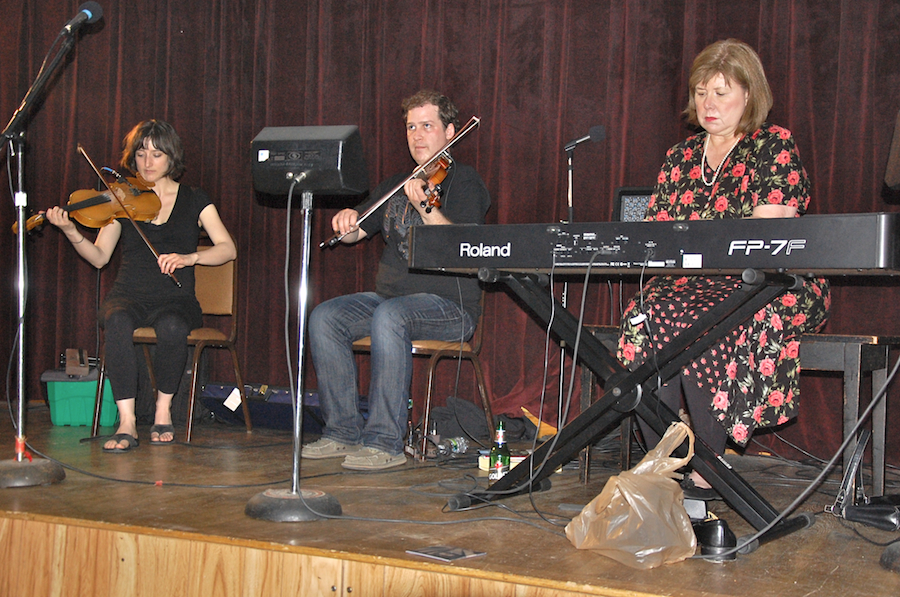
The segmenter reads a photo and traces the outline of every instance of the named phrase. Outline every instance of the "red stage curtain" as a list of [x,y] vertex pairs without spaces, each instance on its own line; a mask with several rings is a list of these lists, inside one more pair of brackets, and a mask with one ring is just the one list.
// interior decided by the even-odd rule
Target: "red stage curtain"
[[[567,217],[564,144],[598,125],[606,126],[606,141],[579,146],[574,157],[574,216],[577,221],[609,220],[613,190],[618,186],[652,184],[666,149],[688,134],[680,116],[686,101],[686,73],[695,54],[711,41],[733,36],[753,44],[763,58],[776,100],[770,119],[793,130],[814,186],[813,213],[888,211],[879,195],[900,89],[900,5],[894,2],[746,1],[742,2],[458,0],[454,2],[331,0],[301,2],[280,0],[193,2],[133,0],[102,3],[105,13],[99,27],[87,28],[28,125],[25,179],[30,207],[39,210],[65,201],[70,191],[94,185],[92,174],[74,147],[80,142],[100,165],[115,165],[124,133],[138,120],[157,117],[172,122],[183,137],[189,169],[182,182],[203,187],[213,196],[240,249],[243,301],[240,348],[247,380],[286,386],[288,362],[297,358],[283,347],[284,259],[291,252],[290,315],[295,315],[298,238],[286,245],[286,226],[299,233],[299,217],[255,200],[250,173],[250,141],[265,126],[355,124],[360,127],[372,186],[393,172],[411,169],[398,106],[401,99],[421,87],[440,88],[457,102],[463,118],[481,116],[481,129],[461,143],[455,157],[478,167],[493,196],[490,223],[550,222]],[[48,230],[29,239],[29,304],[26,335],[28,393],[39,395],[39,373],[54,366],[65,347],[94,347],[97,276],[54,230]],[[498,412],[518,413],[524,403],[535,409],[543,379],[544,331],[514,300],[500,290],[489,293],[484,363]],[[7,4],[0,27],[0,115],[13,115],[61,26],[76,12],[76,2],[46,0]],[[900,334],[897,285],[889,281],[850,280],[835,285],[833,317],[827,332]],[[379,240],[312,254],[312,302],[371,287],[381,245]],[[812,379],[804,382],[802,415],[783,433],[820,457],[830,454],[840,441],[841,407],[839,383]],[[16,323],[14,236],[0,234],[0,254],[6,264],[6,300],[0,301],[0,355],[10,356]],[[328,236],[331,215],[355,199],[318,198],[313,243]],[[607,323],[609,302],[604,282],[588,287],[587,322]],[[8,230],[16,214],[7,188],[0,190],[0,224]],[[551,343],[547,386],[555,401],[559,351]],[[569,308],[578,309],[581,281],[570,284]],[[443,393],[453,392],[454,367],[445,365]],[[459,395],[475,395],[464,365]],[[112,282],[114,263],[98,282],[102,294]],[[307,387],[315,388],[315,376],[309,366]]]

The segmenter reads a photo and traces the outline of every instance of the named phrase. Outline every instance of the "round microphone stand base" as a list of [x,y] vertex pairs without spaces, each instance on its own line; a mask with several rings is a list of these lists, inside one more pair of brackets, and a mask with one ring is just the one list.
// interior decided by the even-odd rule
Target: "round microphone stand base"
[[269,489],[252,497],[245,507],[245,514],[253,518],[275,522],[304,522],[342,515],[342,510],[338,501],[331,496],[318,490],[302,489],[297,493],[284,489]]
[[21,461],[15,460],[2,460],[0,464],[0,488],[23,487],[28,487],[53,484],[63,481],[66,477],[64,469],[56,463],[46,460]]

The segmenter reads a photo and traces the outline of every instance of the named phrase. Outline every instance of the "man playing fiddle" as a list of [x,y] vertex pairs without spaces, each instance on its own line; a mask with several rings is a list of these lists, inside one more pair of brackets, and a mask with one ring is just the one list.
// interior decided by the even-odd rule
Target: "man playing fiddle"
[[[402,465],[407,461],[403,452],[409,394],[413,367],[411,347],[412,340],[465,341],[472,335],[479,314],[481,289],[476,279],[410,272],[408,268],[408,230],[413,225],[482,224],[490,204],[489,193],[478,173],[471,167],[452,160],[441,183],[440,206],[430,204],[425,189],[432,191],[435,184],[413,177],[370,215],[359,222],[360,215],[410,176],[402,172],[386,180],[373,191],[368,200],[355,208],[339,211],[332,219],[332,228],[349,245],[380,232],[385,244],[376,275],[375,290],[337,297],[317,305],[309,319],[309,344],[318,382],[318,392],[326,424],[321,439],[302,447],[302,457],[316,459],[342,457],[342,467],[354,470],[379,470]],[[434,91],[423,90],[401,102],[410,154],[419,166],[428,163],[458,131],[458,110],[447,97]],[[351,343],[366,336],[371,336],[371,371],[368,396],[368,420],[364,420],[358,409],[357,370]]]

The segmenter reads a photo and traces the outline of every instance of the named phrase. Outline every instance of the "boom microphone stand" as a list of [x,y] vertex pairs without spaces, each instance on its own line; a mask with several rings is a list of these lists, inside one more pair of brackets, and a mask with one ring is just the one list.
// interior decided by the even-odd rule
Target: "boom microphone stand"
[[[574,223],[573,191],[573,157],[575,146],[589,140],[596,143],[605,138],[605,130],[603,126],[593,126],[589,131],[587,135],[569,142],[564,148],[567,158],[567,219],[565,223]],[[565,384],[564,367],[566,352],[566,344],[564,340],[560,340],[560,360],[558,388],[558,402],[557,427],[560,428],[566,424],[562,419],[565,393],[564,382]],[[560,303],[563,308],[567,308],[568,288],[568,282],[564,281]],[[542,414],[538,413],[539,419]]]
[[25,97],[0,136],[8,146],[8,159],[16,158],[16,181],[14,193],[14,202],[17,212],[17,328],[17,407],[15,451],[15,459],[0,461],[0,488],[44,485],[59,482],[65,479],[65,472],[61,466],[48,460],[34,460],[26,450],[25,413],[27,402],[25,398],[25,318],[27,287],[25,243],[27,197],[24,180],[25,126],[33,105],[38,102],[47,83],[54,74],[58,66],[74,45],[76,32],[84,23],[94,23],[102,17],[102,8],[95,2],[88,2],[81,6],[78,13],[64,27],[57,38],[63,40],[57,53],[49,63],[45,62]]

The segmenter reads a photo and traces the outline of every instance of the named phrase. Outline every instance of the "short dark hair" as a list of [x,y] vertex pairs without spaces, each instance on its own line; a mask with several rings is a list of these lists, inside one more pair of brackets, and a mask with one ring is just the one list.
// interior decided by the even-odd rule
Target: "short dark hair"
[[137,166],[135,157],[136,151],[147,148],[147,140],[152,141],[154,147],[168,156],[169,160],[169,169],[165,175],[177,181],[185,172],[185,168],[182,143],[174,128],[169,123],[154,119],[141,122],[134,127],[123,139],[123,151],[120,164],[133,173],[137,173]]
[[405,123],[410,110],[427,105],[435,105],[438,109],[439,117],[445,129],[452,123],[457,130],[459,129],[458,110],[451,100],[439,92],[432,90],[424,89],[403,100],[401,104],[402,114]]
[[713,43],[700,52],[693,62],[688,83],[689,102],[684,114],[692,124],[699,125],[694,96],[697,87],[708,82],[718,74],[722,74],[729,84],[738,84],[748,92],[748,101],[743,115],[738,127],[740,132],[747,134],[754,132],[763,124],[773,104],[773,97],[759,56],[749,45],[736,39],[728,39]]

